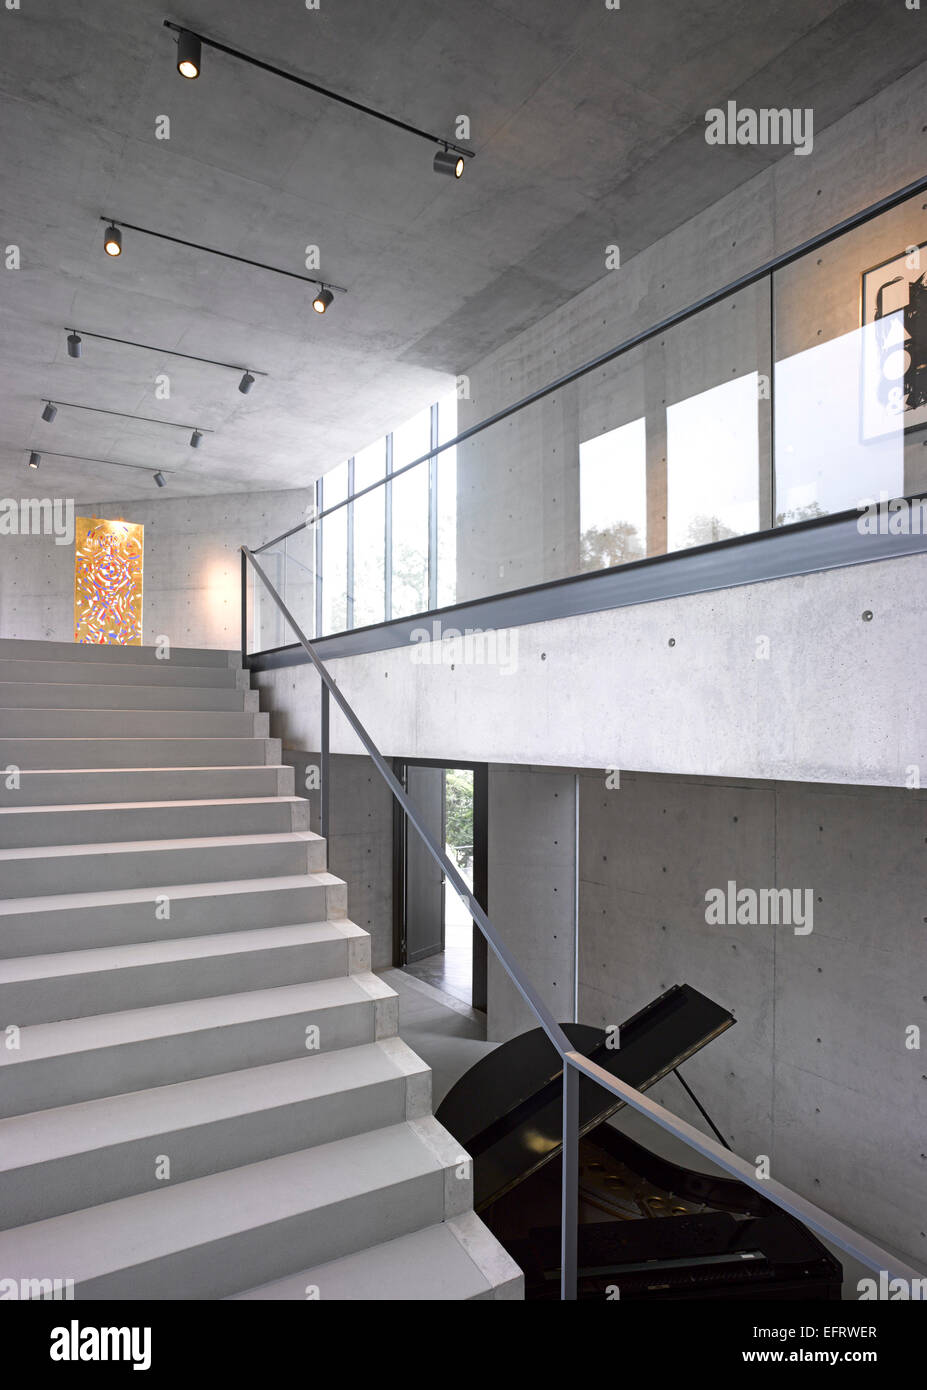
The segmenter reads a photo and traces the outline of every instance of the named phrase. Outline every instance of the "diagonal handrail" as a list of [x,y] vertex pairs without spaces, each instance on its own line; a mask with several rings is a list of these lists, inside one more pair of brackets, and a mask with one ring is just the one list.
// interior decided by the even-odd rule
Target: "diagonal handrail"
[[[511,980],[551,1041],[562,1061],[563,1118],[561,1298],[576,1299],[577,1259],[578,1123],[578,1082],[584,1075],[628,1105],[868,1267],[912,1283],[924,1276],[888,1251],[778,1181],[757,1176],[756,1166],[729,1150],[656,1102],[576,1051],[561,1028],[520,969],[461,875],[423,822],[418,811],[342,692],[248,546],[241,546],[243,564],[250,563],[308,655],[323,684],[323,694],[333,698],[436,863],[453,886]],[[246,593],[243,573],[242,596],[244,634]],[[323,742],[327,745],[327,718],[323,717]]]

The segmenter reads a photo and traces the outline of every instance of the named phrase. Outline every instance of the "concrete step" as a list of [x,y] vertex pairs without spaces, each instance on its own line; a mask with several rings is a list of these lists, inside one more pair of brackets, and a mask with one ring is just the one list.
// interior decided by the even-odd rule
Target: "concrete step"
[[283,833],[133,841],[104,844],[76,844],[0,850],[0,889],[6,902],[22,898],[62,895],[72,896],[94,891],[99,883],[111,890],[146,887],[161,889],[162,885],[290,876],[326,870],[326,842],[309,830]]
[[523,1273],[476,1214],[470,1210],[448,1220],[271,1283],[230,1297],[232,1301],[262,1300],[377,1301],[495,1301],[523,1299]]
[[398,996],[375,975],[360,972],[343,977],[22,1027],[18,1048],[0,1048],[0,1116],[7,1117],[242,1069],[372,1042],[397,1033]]
[[207,686],[145,684],[56,683],[41,681],[0,680],[0,709],[69,709],[86,708],[98,710],[173,710],[258,711],[259,692],[229,685]]
[[6,1277],[21,1280],[69,1270],[77,1299],[216,1299],[366,1249],[460,1214],[470,1206],[470,1181],[456,1177],[461,1149],[431,1117],[406,1122],[285,1155],[19,1227],[0,1234],[0,1265]]
[[309,803],[304,797],[272,797],[256,798],[100,803],[38,807],[0,807],[0,849],[166,839],[184,839],[195,835],[222,836],[247,834],[270,834],[309,830]]
[[0,807],[15,809],[61,805],[68,807],[93,803],[143,802],[147,800],[168,801],[293,796],[295,784],[294,768],[281,764],[204,767],[65,769],[24,770],[15,778],[10,778],[0,765]]
[[168,885],[157,889],[137,888],[0,901],[0,958],[62,952],[149,942],[156,938],[171,939],[345,918],[347,911],[346,883],[327,872],[274,878]]
[[[0,1120],[0,1229],[6,1229],[200,1177],[429,1115],[431,1070],[396,1036],[376,1042]],[[169,1158],[169,1179],[158,1165],[158,1155]]]
[[0,739],[149,738],[266,738],[269,733],[269,718],[267,714],[244,711],[53,708],[22,709],[0,708]]
[[236,651],[215,649],[170,647],[167,653],[159,656],[159,649],[154,646],[125,646],[117,644],[96,644],[22,639],[0,638],[0,659],[38,660],[121,665],[146,665],[159,667],[188,666],[232,668],[241,667],[241,653]]
[[192,737],[188,738],[152,737],[25,738],[3,737],[0,741],[0,770],[12,766],[23,769],[59,769],[143,768],[160,767],[183,768],[209,766],[280,764],[282,752],[280,740],[265,738]]
[[32,956],[14,957],[0,961],[0,1019],[24,1026],[286,985],[370,970],[370,936],[346,919],[200,936]]
[[105,685],[151,686],[155,681],[159,687],[175,686],[201,688],[249,688],[250,678],[248,671],[223,665],[193,666],[161,662],[154,671],[148,663],[126,664],[88,660],[51,660],[39,654],[31,657],[7,658],[0,656],[0,680],[13,683],[84,683]]

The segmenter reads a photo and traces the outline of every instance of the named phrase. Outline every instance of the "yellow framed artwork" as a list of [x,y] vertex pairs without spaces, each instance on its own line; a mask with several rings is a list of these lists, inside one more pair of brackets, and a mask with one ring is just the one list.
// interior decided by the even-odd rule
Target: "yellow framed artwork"
[[75,641],[79,643],[140,645],[142,640],[143,561],[144,529],[142,524],[77,516],[75,536],[75,578],[74,591]]

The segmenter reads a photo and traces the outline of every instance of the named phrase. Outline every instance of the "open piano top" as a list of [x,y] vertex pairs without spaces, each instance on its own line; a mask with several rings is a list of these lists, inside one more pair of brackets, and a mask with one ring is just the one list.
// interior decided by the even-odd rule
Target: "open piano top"
[[[840,1299],[842,1267],[803,1225],[740,1181],[685,1168],[650,1151],[609,1123],[625,1103],[586,1077],[579,1078],[579,1174],[578,1293],[582,1299],[688,1299],[693,1298]],[[474,1165],[474,1207],[524,1271],[527,1299],[559,1298],[562,1092],[560,1058],[540,1028],[501,1045],[478,1062],[451,1088],[436,1116],[471,1155]],[[617,1049],[602,1029],[571,1023],[561,1025],[573,1047],[617,1077],[643,1092],[732,1025],[733,1015],[685,983],[669,989],[621,1026]]]

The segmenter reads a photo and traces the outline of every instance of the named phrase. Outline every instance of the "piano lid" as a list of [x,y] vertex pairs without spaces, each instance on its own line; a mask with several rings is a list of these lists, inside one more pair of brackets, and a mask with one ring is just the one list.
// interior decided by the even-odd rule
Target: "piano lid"
[[[540,1027],[504,1043],[476,1063],[448,1093],[435,1115],[474,1159],[474,1208],[482,1210],[558,1154],[561,1148],[562,1104],[560,1058]],[[638,1090],[645,1091],[735,1022],[732,1014],[687,984],[673,986],[620,1026],[620,1048],[609,1047],[605,1030],[569,1022],[561,1026],[575,1049]],[[579,1078],[579,1133],[587,1134],[626,1104],[586,1077]]]

